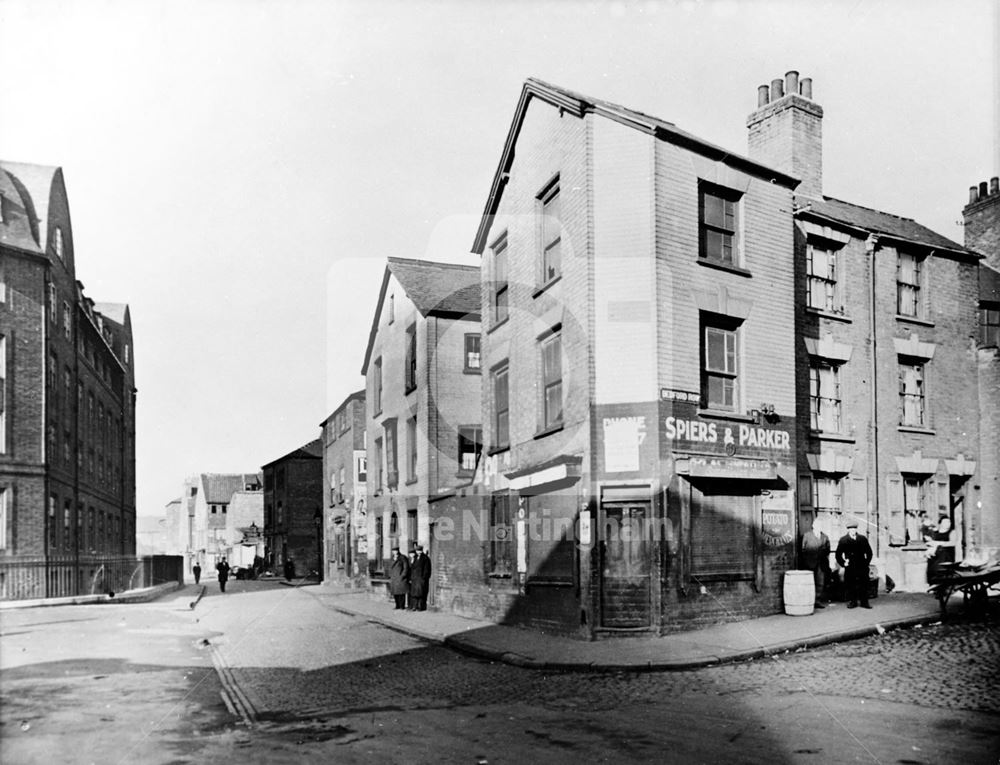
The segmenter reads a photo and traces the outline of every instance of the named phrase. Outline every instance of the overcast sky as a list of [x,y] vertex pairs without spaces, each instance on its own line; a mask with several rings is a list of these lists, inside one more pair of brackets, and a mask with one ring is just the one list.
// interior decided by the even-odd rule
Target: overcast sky
[[140,515],[160,514],[190,473],[253,471],[319,435],[319,423],[351,392],[364,386],[359,373],[385,256],[479,263],[469,251],[522,83],[529,76],[651,113],[711,142],[746,154],[746,116],[756,106],[756,87],[794,68],[814,81],[814,97],[824,108],[824,193],[914,219],[957,241],[968,187],[998,173],[1000,23],[996,0],[897,0],[710,2],[307,2],[255,0],[0,0],[0,158],[64,168],[80,279],[94,301],[128,302],[133,316],[138,395],[138,503]]

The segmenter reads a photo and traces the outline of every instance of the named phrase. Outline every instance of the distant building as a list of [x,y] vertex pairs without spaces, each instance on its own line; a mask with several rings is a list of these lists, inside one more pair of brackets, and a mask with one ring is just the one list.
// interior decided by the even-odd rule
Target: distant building
[[365,440],[365,390],[360,390],[350,395],[321,423],[323,451],[323,524],[325,541],[326,581],[332,582],[368,584],[368,536],[367,495],[367,460]]
[[[93,303],[78,278],[67,194],[61,168],[0,162],[0,559],[6,562],[0,598],[68,595],[92,589],[99,572],[110,570],[109,560],[136,555],[134,347],[129,308],[124,304]],[[108,581],[108,590],[120,586]]]
[[297,576],[306,576],[315,571],[322,576],[323,522],[323,447],[320,439],[316,439],[263,466],[263,481],[265,564],[278,574],[283,573],[286,563],[291,563]]
[[[186,500],[187,507],[180,509],[178,529],[181,536],[185,537],[186,575],[191,575],[191,569],[195,562],[201,563],[203,570],[211,571],[223,556],[228,557],[233,543],[233,525],[229,520],[230,507],[237,493],[253,493],[261,490],[262,478],[258,473],[221,474],[216,473],[203,473],[185,480],[181,501]],[[248,526],[252,519],[247,521]]]
[[431,559],[436,560],[437,538],[433,531],[434,503],[471,481],[481,452],[482,436],[480,401],[481,364],[480,349],[480,276],[478,267],[388,258],[370,332],[362,370],[366,378],[366,404],[368,524],[367,541],[369,571],[377,581],[382,577],[392,547],[399,546],[404,553],[419,543],[428,548]]
[[238,490],[232,494],[226,515],[225,539],[227,544],[226,555],[231,566],[238,566],[242,568],[252,568],[256,560],[263,564],[264,544],[264,528],[263,491],[259,488],[251,490]]
[[996,554],[1000,551],[1000,178],[992,177],[988,185],[985,181],[971,188],[969,202],[964,211],[965,245],[985,257],[979,272],[979,323],[978,330],[979,422],[981,451],[979,478],[982,496],[973,511],[969,532],[970,542]]

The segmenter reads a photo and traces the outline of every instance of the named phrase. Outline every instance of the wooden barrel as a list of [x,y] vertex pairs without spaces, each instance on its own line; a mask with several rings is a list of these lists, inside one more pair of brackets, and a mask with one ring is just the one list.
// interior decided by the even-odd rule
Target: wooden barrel
[[814,576],[813,572],[805,570],[790,570],[785,572],[783,595],[785,613],[794,616],[809,615],[814,612],[815,596]]

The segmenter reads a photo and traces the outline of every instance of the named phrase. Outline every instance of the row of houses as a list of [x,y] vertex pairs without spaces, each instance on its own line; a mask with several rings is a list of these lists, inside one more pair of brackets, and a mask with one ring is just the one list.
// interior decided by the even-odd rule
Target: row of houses
[[[133,574],[136,546],[135,451],[136,400],[134,346],[129,306],[121,303],[99,303],[88,297],[79,276],[67,193],[62,168],[0,161],[0,600],[71,595],[99,589],[119,589]],[[111,581],[105,572],[120,569],[123,581]]]
[[[959,550],[1000,548],[1000,362],[997,357],[1000,271],[1000,193],[997,178],[972,188],[965,214],[965,243],[956,243],[911,219],[823,195],[822,108],[813,97],[811,81],[793,72],[758,89],[756,109],[749,115],[746,157],[718,147],[659,118],[530,78],[522,89],[471,249],[481,262],[465,266],[388,258],[363,361],[364,390],[350,395],[322,424],[322,521],[314,511],[326,579],[382,592],[391,548],[428,547],[433,565],[431,601],[441,609],[588,638],[671,631],[780,611],[784,571],[796,567],[798,539],[814,520],[835,540],[849,517],[859,520],[875,549],[881,574],[903,590],[926,587],[923,524],[944,514],[953,519]],[[265,499],[265,536],[281,513]]]

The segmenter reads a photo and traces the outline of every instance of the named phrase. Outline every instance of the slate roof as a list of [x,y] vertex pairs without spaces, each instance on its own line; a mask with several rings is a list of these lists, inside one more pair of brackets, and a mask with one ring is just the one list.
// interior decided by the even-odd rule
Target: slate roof
[[201,480],[205,495],[205,502],[209,504],[229,504],[234,493],[245,490],[246,485],[250,483],[261,484],[259,477],[256,473],[246,474],[209,474],[201,474]]
[[321,438],[317,438],[302,446],[264,465],[266,467],[290,459],[322,459],[323,449]]
[[671,122],[607,101],[586,96],[535,78],[529,78],[525,81],[492,184],[471,251],[482,255],[491,222],[498,208],[514,158],[516,142],[530,101],[536,98],[577,117],[590,113],[602,116],[737,169],[793,189],[799,183],[798,179],[780,170],[713,144],[681,129]]
[[469,315],[479,315],[481,308],[480,283],[480,267],[389,257],[387,269],[392,273],[423,316],[435,313]]
[[481,309],[480,266],[473,266],[389,257],[387,262],[371,326],[361,374],[366,376],[390,277],[394,276],[422,316],[432,315],[465,318],[478,321]]
[[818,218],[859,228],[872,233],[934,249],[966,254],[973,254],[967,248],[933,231],[911,219],[864,207],[826,196],[821,201],[810,199],[796,214]]

